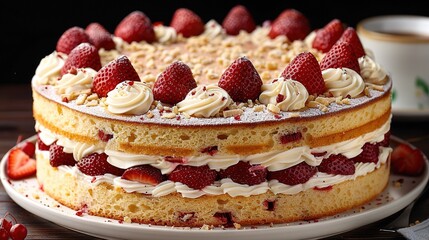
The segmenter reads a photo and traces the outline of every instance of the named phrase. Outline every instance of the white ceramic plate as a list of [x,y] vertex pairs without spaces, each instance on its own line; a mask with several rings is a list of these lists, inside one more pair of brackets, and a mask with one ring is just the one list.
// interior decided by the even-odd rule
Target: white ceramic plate
[[[142,224],[120,222],[112,219],[86,215],[78,216],[77,212],[58,203],[43,192],[40,188],[35,177],[18,181],[11,181],[6,174],[6,165],[8,154],[6,153],[2,160],[0,167],[0,177],[5,190],[14,201],[28,211],[57,224],[76,231],[90,235],[107,239],[174,239],[178,240],[199,239],[212,240],[243,239],[249,240],[260,239],[310,239],[326,237],[348,231],[382,219],[395,213],[409,204],[422,192],[429,178],[429,169],[427,161],[424,172],[420,177],[408,177],[392,175],[387,189],[374,200],[358,208],[333,216],[312,221],[306,221],[287,224],[275,224],[271,226],[243,227],[239,229],[227,229],[215,228],[211,230],[205,230],[198,228],[185,228],[157,226]],[[395,187],[393,182],[403,178],[402,187]],[[29,141],[35,141],[36,137],[34,135]]]

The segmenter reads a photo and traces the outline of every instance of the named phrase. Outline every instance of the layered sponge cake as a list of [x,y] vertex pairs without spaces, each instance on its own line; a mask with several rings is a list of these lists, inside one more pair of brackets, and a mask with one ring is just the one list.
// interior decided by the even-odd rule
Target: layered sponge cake
[[391,102],[390,93],[392,84],[388,75],[364,49],[354,29],[335,19],[319,29],[312,30],[306,17],[295,9],[286,9],[272,21],[257,25],[249,11],[244,6],[235,6],[220,24],[213,20],[204,23],[196,13],[183,8],[175,12],[169,25],[154,23],[141,11],[132,12],[118,24],[113,35],[99,23],[93,22],[84,29],[78,26],[67,29],[59,39],[55,50],[41,60],[32,81],[34,115],[38,137],[36,154],[37,162],[37,178],[46,193],[64,205],[94,215],[132,222],[162,225],[197,227],[205,225],[222,226],[280,223],[315,219],[335,214],[361,205],[375,198],[387,185],[389,174]]

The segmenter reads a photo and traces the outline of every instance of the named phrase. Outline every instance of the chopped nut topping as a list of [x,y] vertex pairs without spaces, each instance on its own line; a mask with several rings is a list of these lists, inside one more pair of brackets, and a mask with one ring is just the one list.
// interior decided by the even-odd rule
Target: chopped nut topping
[[242,115],[244,113],[242,109],[234,109],[230,110],[227,110],[223,111],[223,116],[226,117],[231,117],[239,115]]
[[273,104],[268,104],[267,107],[268,110],[273,113],[276,114],[280,113],[280,108]]

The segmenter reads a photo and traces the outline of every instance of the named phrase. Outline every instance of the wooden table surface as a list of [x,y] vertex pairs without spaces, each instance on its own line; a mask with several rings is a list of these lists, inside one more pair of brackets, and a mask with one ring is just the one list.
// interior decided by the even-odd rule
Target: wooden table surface
[[[32,104],[31,89],[29,84],[18,84],[14,85],[0,85],[0,158],[2,158],[7,151],[14,146],[19,135],[25,138],[35,135],[34,120],[32,116]],[[25,210],[11,200],[5,191],[3,186],[0,184],[0,217],[9,212],[13,214],[18,221],[26,226],[28,230],[28,234],[27,239],[98,239],[59,226],[33,214]],[[417,119],[398,119],[394,117],[391,130],[392,134],[405,140],[420,148],[429,157],[429,118],[416,120]],[[398,213],[387,218],[352,231],[328,239],[366,239],[370,238],[381,239],[403,239],[400,234],[395,233],[379,232],[379,228],[395,217]],[[425,194],[417,203],[416,206],[419,210],[413,212],[412,219],[424,220],[422,219],[429,216],[429,194]]]

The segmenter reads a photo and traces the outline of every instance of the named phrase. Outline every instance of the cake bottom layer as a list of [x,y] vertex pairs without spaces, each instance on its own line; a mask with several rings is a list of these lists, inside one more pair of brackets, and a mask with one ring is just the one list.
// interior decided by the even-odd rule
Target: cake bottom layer
[[37,155],[37,178],[42,187],[47,194],[62,204],[76,210],[80,210],[89,214],[121,220],[142,223],[161,225],[198,227],[205,224],[216,226],[222,225],[230,226],[236,223],[243,225],[251,225],[273,223],[283,223],[304,220],[310,220],[336,214],[361,205],[375,198],[387,185],[389,177],[389,161],[367,175],[358,177],[354,180],[349,180],[325,189],[309,189],[294,195],[280,194],[276,195],[269,191],[265,193],[248,197],[232,197],[226,194],[214,196],[206,195],[194,199],[190,198],[183,198],[180,194],[176,193],[160,197],[154,197],[139,193],[127,193],[119,187],[115,187],[108,183],[102,183],[95,186],[80,180],[71,174],[50,166],[49,160]]

